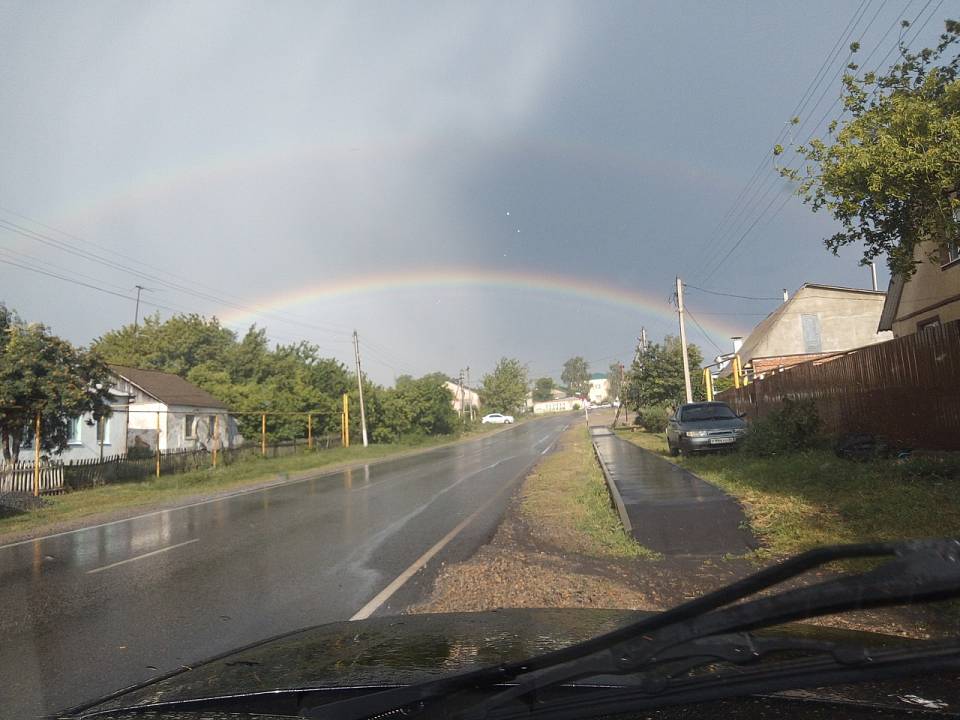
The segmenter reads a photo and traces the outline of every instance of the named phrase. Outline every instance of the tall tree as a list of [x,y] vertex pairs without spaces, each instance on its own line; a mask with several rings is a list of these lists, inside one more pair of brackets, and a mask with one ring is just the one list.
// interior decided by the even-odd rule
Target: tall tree
[[[634,411],[642,407],[657,405],[677,405],[685,402],[685,388],[682,357],[682,348],[679,338],[667,335],[662,343],[651,343],[638,355],[629,372],[623,398]],[[702,355],[697,345],[688,345],[688,356],[694,382],[694,399],[701,398],[703,393],[699,376],[696,370],[702,363]]]
[[555,386],[553,379],[548,377],[541,377],[536,380],[532,392],[532,398],[534,401],[541,402],[550,400],[552,396],[552,392]]
[[42,324],[25,325],[11,312],[0,305],[0,328],[2,335],[0,342],[0,443],[5,461],[15,459],[24,439],[32,434],[38,413],[41,420],[40,440],[43,452],[55,452],[67,447],[70,420],[91,412],[96,419],[110,415],[108,369],[96,355],[73,347],[70,343],[51,334]]
[[[864,264],[886,252],[891,272],[910,276],[920,260],[917,248],[927,243],[931,253],[938,253],[941,244],[959,234],[955,213],[960,205],[955,193],[960,187],[960,82],[957,77],[960,58],[952,49],[960,34],[960,23],[948,20],[938,46],[913,53],[901,44],[900,61],[883,74],[860,72],[856,63],[851,63],[844,77],[843,110],[850,118],[831,121],[828,140],[814,138],[807,144],[792,147],[804,162],[800,168],[779,167],[781,174],[799,183],[798,193],[814,210],[827,209],[843,228],[823,242],[835,254],[847,244],[863,245]],[[784,153],[783,146],[774,147],[775,156]],[[855,53],[860,47],[854,42],[850,50]]]
[[587,361],[579,355],[566,361],[561,376],[561,380],[569,389],[573,394],[582,397],[586,396],[589,390],[589,367]]
[[498,363],[493,372],[485,375],[482,379],[481,400],[486,409],[492,412],[515,413],[523,409],[525,402],[528,382],[526,368],[516,359],[503,357]]
[[622,367],[619,361],[612,362],[608,369],[608,399],[615,400],[621,398],[621,377]]

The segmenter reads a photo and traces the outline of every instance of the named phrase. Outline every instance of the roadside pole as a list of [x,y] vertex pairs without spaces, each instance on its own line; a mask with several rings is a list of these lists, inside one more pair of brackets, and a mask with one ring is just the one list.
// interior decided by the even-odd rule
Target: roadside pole
[[676,279],[676,288],[678,309],[680,337],[682,350],[682,356],[684,375],[686,403],[692,402],[692,388],[690,374],[689,362],[687,350],[687,341],[685,328],[683,298],[683,288],[681,279],[678,275]]
[[355,329],[353,335],[357,376],[361,418],[361,429],[364,448],[368,446],[368,442],[367,429],[365,419],[365,409],[362,384],[362,375],[360,359],[358,335]]
[[41,415],[38,411],[35,418],[34,458],[33,489],[33,495],[38,498],[40,494],[40,459],[41,437]]
[[341,419],[341,441],[343,447],[348,448],[350,444],[349,425],[349,395],[344,393],[342,398],[343,404]]
[[212,451],[212,462],[213,468],[217,467],[218,452],[219,446],[219,416],[214,414],[213,440]]
[[311,449],[313,448],[312,425],[312,414],[308,413],[307,418],[307,440],[308,448]]
[[161,428],[160,413],[158,410],[156,413],[156,428],[157,432],[156,447],[155,474],[158,479],[161,474],[161,460],[160,437]]

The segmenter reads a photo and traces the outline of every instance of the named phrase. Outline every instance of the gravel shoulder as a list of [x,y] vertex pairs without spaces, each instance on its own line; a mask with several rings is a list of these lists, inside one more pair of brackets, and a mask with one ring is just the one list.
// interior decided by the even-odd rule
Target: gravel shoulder
[[[441,566],[428,596],[405,608],[403,613],[469,612],[511,607],[538,608],[587,608],[663,610],[720,587],[752,573],[759,567],[754,559],[731,557],[659,556],[635,544],[623,530],[607,496],[604,501],[608,524],[621,536],[613,543],[587,531],[588,523],[576,508],[590,492],[591,483],[603,483],[584,427],[580,424],[562,434],[553,452],[534,468],[512,498],[494,537],[466,561]],[[934,606],[877,611],[866,611],[822,618],[813,623],[916,637],[930,637],[956,631],[956,620],[947,620]],[[804,579],[808,583],[830,576],[828,571]],[[566,496],[567,503],[550,497],[550,493]]]

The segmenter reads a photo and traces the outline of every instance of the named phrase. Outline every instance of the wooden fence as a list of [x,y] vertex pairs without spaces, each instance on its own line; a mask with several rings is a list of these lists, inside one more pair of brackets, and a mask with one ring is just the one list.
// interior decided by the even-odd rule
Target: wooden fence
[[892,444],[902,447],[960,451],[960,321],[954,321],[935,329],[794,366],[743,387],[718,393],[717,397],[752,419],[761,418],[779,407],[784,398],[811,399],[816,405],[826,432],[831,434],[866,433],[884,437]]
[[[41,463],[41,493],[47,494],[69,490],[79,490],[108,484],[149,480],[156,476],[156,455],[128,457],[125,453],[103,457],[68,461],[45,461]],[[175,450],[160,453],[160,476],[183,473],[210,467],[212,463],[212,455],[207,449],[193,450]],[[8,464],[0,464],[0,492],[33,492],[34,468],[33,462],[17,462]],[[242,460],[260,457],[263,453],[258,443],[235,448],[218,450],[218,465],[227,466]],[[271,458],[283,457],[310,450],[305,440],[294,440],[269,444],[264,457]],[[326,435],[313,438],[313,452],[340,446],[340,436]]]
[[[12,492],[32,493],[34,488],[34,462],[20,462],[4,463],[0,462],[0,494]],[[63,492],[64,486],[63,465],[54,463],[41,464],[40,471],[40,489],[42,493],[48,493]]]

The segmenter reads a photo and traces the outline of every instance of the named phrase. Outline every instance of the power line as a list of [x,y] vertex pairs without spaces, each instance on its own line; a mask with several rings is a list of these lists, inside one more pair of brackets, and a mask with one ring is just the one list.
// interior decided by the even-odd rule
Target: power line
[[720,347],[704,329],[693,314],[689,310],[685,305],[684,309],[684,313],[690,317],[706,339],[716,348],[716,350],[722,354],[724,351]]
[[684,283],[684,287],[702,292],[708,294],[735,298],[751,300],[780,300],[780,297],[772,297],[750,296],[740,295],[729,293],[710,290],[686,283]]

